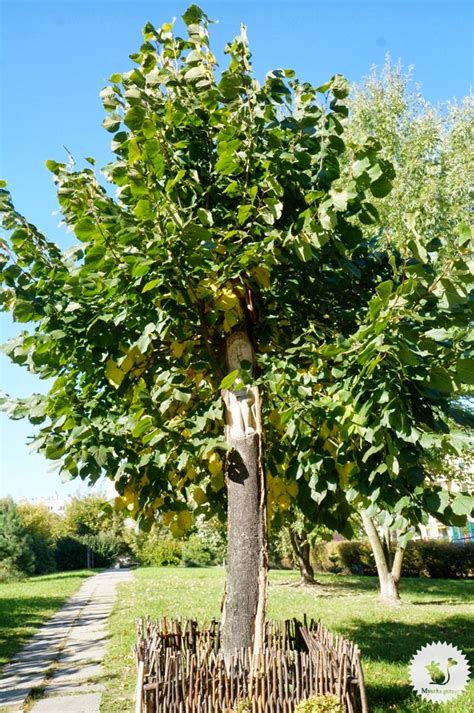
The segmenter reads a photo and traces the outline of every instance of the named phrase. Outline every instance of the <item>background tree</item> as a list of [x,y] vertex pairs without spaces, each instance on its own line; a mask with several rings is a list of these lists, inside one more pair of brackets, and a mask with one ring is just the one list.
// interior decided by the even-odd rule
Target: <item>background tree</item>
[[[381,228],[390,242],[405,250],[409,239],[418,233],[445,257],[451,255],[451,247],[456,245],[461,224],[469,223],[472,202],[471,179],[474,162],[474,98],[468,95],[460,102],[452,102],[434,106],[424,99],[419,85],[415,83],[411,69],[405,72],[400,64],[393,64],[388,57],[382,69],[374,68],[363,84],[353,85],[349,101],[350,117],[347,132],[355,140],[368,133],[380,140],[383,155],[394,164],[395,173],[392,190],[383,202],[375,201],[379,214]],[[468,232],[467,224],[462,229]]]
[[35,563],[35,557],[32,546],[32,540],[17,507],[11,498],[0,499],[0,579],[9,579],[34,573]]
[[31,547],[35,560],[34,574],[42,574],[55,571],[56,567],[55,550],[57,538],[60,536],[63,522],[60,516],[49,511],[45,505],[24,502],[17,505],[18,511],[31,538]]
[[[252,76],[245,29],[226,49],[230,64],[216,78],[205,14],[194,5],[183,15],[188,37],[174,36],[170,23],[157,30],[147,23],[134,70],[114,76],[102,95],[116,159],[104,171],[118,192],[114,198],[99,182],[92,169],[49,161],[65,223],[71,226],[79,242],[64,254],[15,210],[6,189],[1,194],[3,225],[9,235],[3,259],[3,305],[17,321],[34,323],[34,329],[11,341],[5,350],[14,361],[54,381],[47,395],[4,402],[12,416],[41,424],[35,446],[70,475],[95,482],[104,471],[114,480],[123,506],[144,525],[160,510],[176,536],[191,529],[194,515],[224,514],[227,484],[229,548],[223,650],[262,643],[266,587],[265,472],[295,485],[293,499],[303,508],[318,506],[323,519],[351,511],[343,494],[385,499],[396,491],[400,471],[411,488],[424,480],[419,464],[425,430],[443,428],[443,408],[471,373],[464,340],[469,273],[465,235],[457,244],[441,280],[435,271],[436,255],[416,236],[403,255],[384,242],[372,200],[389,194],[394,173],[375,139],[345,141],[347,82],[338,75],[318,89],[296,79],[291,69],[270,72],[261,86]],[[369,241],[357,224],[374,226]],[[450,342],[440,338],[439,330],[454,330]]]

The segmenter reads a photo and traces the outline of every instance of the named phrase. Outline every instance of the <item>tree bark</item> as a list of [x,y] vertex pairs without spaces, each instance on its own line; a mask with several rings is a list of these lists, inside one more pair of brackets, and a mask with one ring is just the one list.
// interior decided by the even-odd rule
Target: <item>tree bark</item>
[[311,550],[309,542],[303,537],[300,538],[293,530],[290,525],[288,528],[292,548],[300,571],[301,577],[300,585],[316,585],[317,583],[314,577],[314,570],[311,563],[311,558],[310,556]]
[[[259,393],[257,387],[246,387],[242,383],[234,389],[222,392],[226,408],[226,439],[231,449],[227,462],[228,520],[228,543],[226,593],[222,623],[222,650],[227,657],[237,649],[250,648],[256,653],[262,650],[264,641],[267,577],[266,516],[266,494],[264,472],[262,462],[262,441]],[[248,349],[250,342],[245,332],[232,335],[236,341],[239,337],[244,344],[243,350]],[[235,363],[229,363],[229,368],[235,367]]]
[[387,551],[371,517],[364,511],[362,513],[362,519],[373,553],[380,585],[380,598],[383,603],[391,605],[395,605],[400,603],[399,585],[404,549],[398,546],[394,557],[392,566],[390,566],[391,554]]

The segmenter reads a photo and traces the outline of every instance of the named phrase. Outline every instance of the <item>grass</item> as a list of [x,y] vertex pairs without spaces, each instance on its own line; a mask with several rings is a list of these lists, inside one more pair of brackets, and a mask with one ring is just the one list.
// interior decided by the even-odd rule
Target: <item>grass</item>
[[[403,605],[392,609],[383,609],[378,600],[376,579],[366,577],[339,577],[335,575],[319,575],[322,586],[318,588],[294,588],[287,585],[298,579],[296,572],[272,571],[270,575],[269,618],[280,619],[302,616],[304,612],[357,642],[362,650],[363,663],[371,713],[384,713],[388,711],[426,713],[467,713],[472,710],[473,683],[464,695],[445,705],[424,702],[412,693],[408,675],[408,662],[420,647],[433,641],[447,641],[457,646],[473,661],[472,613],[473,583],[468,581],[405,579],[402,584]],[[131,711],[135,681],[135,666],[132,652],[136,618],[147,615],[151,616],[190,617],[202,620],[219,617],[224,578],[222,569],[149,568],[136,570],[134,582],[121,585],[118,598],[110,619],[111,638],[105,662],[105,691],[100,709],[105,712],[124,713]]]
[[0,583],[0,667],[10,660],[25,644],[40,626],[56,612],[77,589],[84,580],[95,571],[80,571],[57,573],[29,578],[18,582]]

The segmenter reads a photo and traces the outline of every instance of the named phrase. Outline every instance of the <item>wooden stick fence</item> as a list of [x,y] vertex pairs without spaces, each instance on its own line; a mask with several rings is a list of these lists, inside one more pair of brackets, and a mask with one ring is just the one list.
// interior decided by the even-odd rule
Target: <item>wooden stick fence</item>
[[268,622],[266,629],[266,647],[263,653],[253,656],[250,650],[239,650],[226,660],[220,650],[220,624],[214,620],[200,629],[195,621],[161,619],[156,622],[141,619],[137,624],[137,640],[135,648],[138,678],[135,710],[139,713],[235,713],[240,702],[238,713],[292,713],[297,703],[316,694],[336,694],[345,705],[347,713],[368,713],[359,649],[356,645],[340,636],[335,636],[320,623],[292,620],[280,623]]

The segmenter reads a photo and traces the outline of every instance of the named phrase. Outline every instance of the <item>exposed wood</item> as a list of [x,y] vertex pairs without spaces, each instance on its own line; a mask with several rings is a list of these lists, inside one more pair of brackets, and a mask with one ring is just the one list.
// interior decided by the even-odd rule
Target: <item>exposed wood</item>
[[[237,649],[251,647],[256,653],[262,648],[266,603],[267,570],[266,521],[266,492],[262,448],[261,403],[258,388],[237,380],[231,389],[223,390],[222,395],[225,404],[226,426],[226,439],[231,449],[227,460],[226,477],[228,497],[228,548],[226,568],[226,596],[223,622],[222,649],[227,658]],[[229,335],[226,346],[226,356],[229,372],[254,364],[253,346],[245,330]]]

